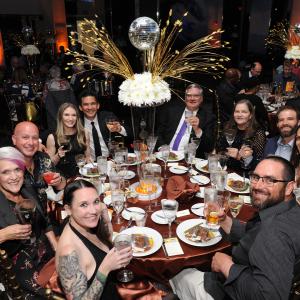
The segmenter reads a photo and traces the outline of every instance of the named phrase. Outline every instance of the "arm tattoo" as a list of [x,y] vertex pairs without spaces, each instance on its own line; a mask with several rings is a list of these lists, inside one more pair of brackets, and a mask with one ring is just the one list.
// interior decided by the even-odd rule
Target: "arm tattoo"
[[102,283],[95,277],[95,278],[89,288],[87,288],[87,277],[80,268],[79,259],[77,252],[73,251],[68,255],[59,257],[58,270],[59,277],[64,290],[67,295],[71,295],[73,300],[95,300],[99,299],[104,287]]

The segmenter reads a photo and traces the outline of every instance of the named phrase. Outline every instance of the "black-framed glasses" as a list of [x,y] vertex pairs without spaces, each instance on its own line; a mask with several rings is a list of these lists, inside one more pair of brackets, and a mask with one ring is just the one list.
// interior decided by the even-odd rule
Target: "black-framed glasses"
[[260,176],[254,173],[250,172],[249,174],[249,178],[251,183],[256,183],[261,179],[264,184],[268,186],[273,186],[275,183],[280,182],[290,182],[286,180],[281,180],[275,179],[269,176]]

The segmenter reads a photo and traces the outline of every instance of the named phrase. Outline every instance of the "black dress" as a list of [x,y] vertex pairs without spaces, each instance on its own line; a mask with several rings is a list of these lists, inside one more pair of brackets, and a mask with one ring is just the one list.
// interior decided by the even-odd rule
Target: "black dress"
[[[232,146],[229,146],[223,131],[221,134],[217,144],[217,151],[226,151],[226,148],[230,147],[240,149],[243,144],[247,144],[252,148],[253,152],[253,158],[251,162],[247,167],[248,170],[254,169],[256,165],[262,158],[265,145],[266,141],[266,137],[264,131],[261,129],[257,129],[255,133],[250,137],[245,137],[245,131],[237,129],[236,135]],[[242,172],[243,170],[243,161],[235,159],[230,157],[227,164],[229,168],[235,170],[233,171]]]
[[[30,198],[36,202],[35,222],[31,226],[37,240],[31,244],[29,240],[20,241],[22,240],[9,240],[2,243],[0,247],[7,252],[9,257],[13,260],[16,279],[25,292],[24,299],[36,299],[34,300],[46,299],[45,288],[39,286],[36,280],[39,272],[50,259],[54,257],[54,252],[45,234],[47,227],[49,230],[47,220],[44,215],[42,206],[36,196],[32,195]],[[15,211],[15,203],[7,199],[1,191],[0,194],[0,229],[19,223]],[[22,196],[29,198],[28,192],[26,193],[23,188],[21,192]]]
[[[86,147],[83,147],[78,144],[77,138],[77,134],[73,134],[75,135],[68,135],[66,136],[69,141],[71,146],[70,151],[66,152],[65,157],[61,158],[59,162],[56,166],[57,168],[63,175],[67,179],[75,176],[78,174],[78,170],[75,158],[76,155],[80,154],[84,154]],[[56,150],[60,147],[57,140],[57,137],[54,133],[55,144]]]
[[[96,267],[94,272],[90,279],[87,282],[87,288],[89,288],[93,281],[95,277],[101,263],[105,257],[107,253],[102,250],[99,248],[88,239],[84,236],[69,223],[69,225],[71,229],[79,238],[91,253],[94,258],[96,263]],[[112,273],[110,273],[105,284],[103,291],[100,298],[98,299],[105,300],[112,299],[116,300],[121,299],[117,291],[115,283],[113,282]]]

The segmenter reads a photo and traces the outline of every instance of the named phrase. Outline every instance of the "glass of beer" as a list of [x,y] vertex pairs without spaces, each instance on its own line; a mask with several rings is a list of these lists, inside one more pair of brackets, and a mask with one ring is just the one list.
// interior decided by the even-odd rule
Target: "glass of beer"
[[204,189],[204,213],[207,223],[207,225],[211,226],[215,226],[218,225],[219,221],[219,214],[222,209],[222,204],[218,197],[217,189],[216,189],[212,187],[208,187]]

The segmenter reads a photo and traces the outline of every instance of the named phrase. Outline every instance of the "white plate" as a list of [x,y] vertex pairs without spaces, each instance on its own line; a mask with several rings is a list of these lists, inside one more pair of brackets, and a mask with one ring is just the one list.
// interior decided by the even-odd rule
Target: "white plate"
[[195,214],[202,217],[204,216],[204,203],[198,203],[194,204],[191,208],[191,211]]
[[108,206],[112,205],[111,204],[111,195],[108,195],[104,197],[103,202]]
[[87,169],[89,168],[93,168],[93,167],[97,168],[97,164],[87,163],[89,164],[87,164],[82,168],[79,169],[79,173],[84,176],[89,177],[99,177],[99,173],[95,174],[87,174]]
[[147,251],[143,252],[133,252],[133,256],[136,257],[142,257],[150,255],[154,253],[158,250],[159,250],[162,244],[163,240],[163,239],[160,233],[157,231],[151,228],[147,227],[138,227],[134,226],[136,227],[131,227],[122,231],[122,234],[144,234],[148,236],[153,238],[153,247]]
[[187,172],[188,170],[189,169],[183,166],[173,166],[169,168],[169,170],[171,173],[178,174],[183,174]]
[[197,162],[196,160],[195,168],[202,172],[207,173],[209,173],[209,171],[202,168],[205,167],[207,164],[208,166],[208,160],[198,160]]
[[[125,209],[123,209],[122,213],[122,217],[127,220],[131,220],[129,219],[132,218],[134,219],[137,214],[137,216],[141,215],[138,213],[141,213],[145,214],[145,210],[141,208],[137,207],[130,207]],[[136,211],[137,213],[135,213]]]
[[125,164],[122,165],[126,165],[130,166],[139,164],[139,163],[136,158],[137,158],[135,153],[128,153],[128,158],[134,158],[135,160],[133,162],[129,163],[129,162]]
[[[250,193],[250,181],[247,177],[246,179],[246,183],[248,184],[248,188],[246,190],[242,191],[238,191],[234,189],[233,189],[229,186],[228,185],[228,184],[226,184],[225,189],[231,192],[239,194],[246,194]],[[243,180],[243,177],[242,177],[235,173],[229,173],[227,179],[227,183],[228,183],[229,178],[230,179],[237,180]]]
[[165,225],[163,224],[168,224],[168,220],[164,217],[164,214],[162,210],[159,210],[157,211],[153,213],[152,213],[151,217],[152,221],[158,224]]
[[[179,151],[169,151],[175,153],[177,155],[177,159],[173,159],[173,160],[168,159],[168,162],[177,162],[184,159],[184,153]],[[161,158],[161,154],[162,153],[158,152],[156,154],[157,159],[162,160]]]
[[207,176],[201,175],[198,175],[191,177],[190,180],[192,183],[195,183],[199,185],[205,185],[209,183],[210,181],[210,180]]
[[130,170],[120,170],[122,171],[118,172],[118,175],[122,177],[123,177],[123,175],[125,180],[129,180],[135,177],[135,172],[134,172]]
[[216,237],[206,242],[195,242],[191,241],[185,237],[184,232],[190,228],[199,224],[202,224],[203,227],[207,227],[206,225],[206,221],[202,219],[190,219],[185,221],[184,221],[179,224],[176,230],[177,235],[179,239],[188,244],[191,245],[199,247],[206,247],[214,245],[218,243],[222,238],[222,237],[219,231],[214,231],[215,236]]

